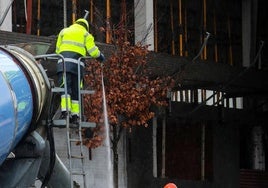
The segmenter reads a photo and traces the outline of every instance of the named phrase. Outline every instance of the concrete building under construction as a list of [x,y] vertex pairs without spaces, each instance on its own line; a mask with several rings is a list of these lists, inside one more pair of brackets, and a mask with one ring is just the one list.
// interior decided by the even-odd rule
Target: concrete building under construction
[[[162,187],[168,182],[175,182],[179,187],[196,188],[237,188],[250,187],[263,188],[268,187],[268,120],[267,116],[268,110],[268,51],[267,44],[268,40],[267,7],[265,0],[240,0],[236,1],[226,0],[171,0],[167,1],[153,0],[141,0],[101,1],[97,0],[47,1],[24,1],[14,0],[10,2],[0,2],[0,45],[33,42],[45,42],[49,48],[48,53],[53,51],[53,43],[59,31],[72,23],[78,18],[85,15],[84,9],[89,11],[88,20],[91,26],[90,30],[102,49],[110,53],[113,49],[113,31],[122,25],[129,30],[128,41],[134,44],[139,42],[149,45],[153,57],[149,65],[154,75],[172,75],[177,83],[168,96],[170,104],[168,108],[163,110],[155,109],[157,116],[153,118],[148,128],[138,127],[133,129],[131,133],[126,133],[122,139],[121,171],[119,187],[138,188],[152,187]],[[4,14],[13,21],[2,20]],[[13,9],[4,9],[9,6]]]

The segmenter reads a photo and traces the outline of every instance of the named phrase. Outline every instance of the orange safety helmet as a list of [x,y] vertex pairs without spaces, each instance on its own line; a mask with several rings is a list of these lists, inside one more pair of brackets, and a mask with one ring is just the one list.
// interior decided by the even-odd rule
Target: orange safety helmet
[[177,186],[173,183],[169,183],[165,185],[164,188],[177,188]]

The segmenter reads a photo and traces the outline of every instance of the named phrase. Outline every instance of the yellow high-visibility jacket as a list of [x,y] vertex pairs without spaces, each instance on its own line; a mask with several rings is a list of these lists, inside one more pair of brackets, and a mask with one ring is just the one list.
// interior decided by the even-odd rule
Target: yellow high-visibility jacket
[[74,23],[74,24],[66,28],[62,29],[60,33],[59,34],[56,44],[56,53],[58,54],[65,51],[78,53],[82,56],[86,56],[88,53],[92,58],[96,58],[100,56],[100,51],[96,45],[95,46],[94,37],[89,33],[88,33],[86,29],[82,26],[78,24]]

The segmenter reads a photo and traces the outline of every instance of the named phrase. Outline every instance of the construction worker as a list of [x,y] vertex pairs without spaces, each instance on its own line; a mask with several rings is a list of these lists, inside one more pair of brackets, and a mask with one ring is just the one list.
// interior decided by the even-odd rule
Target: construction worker
[[[61,118],[63,119],[67,117],[67,110],[71,114],[70,121],[72,123],[78,123],[79,114],[80,108],[78,101],[78,87],[80,87],[78,83],[78,76],[80,76],[81,80],[83,79],[84,67],[84,62],[77,60],[81,57],[90,56],[98,61],[103,62],[105,58],[96,45],[94,41],[94,37],[89,32],[89,25],[86,19],[82,18],[76,20],[73,24],[68,27],[61,30],[58,36],[56,44],[56,53],[61,54],[64,58],[66,70],[66,81],[63,77],[63,72],[64,68],[63,63],[61,59],[58,60],[57,67],[58,80],[60,87],[64,87],[65,83],[67,87],[67,96],[62,92],[61,99]],[[80,65],[80,75],[78,75],[78,62]]]
[[165,185],[164,188],[177,188],[177,186],[173,183],[169,183]]

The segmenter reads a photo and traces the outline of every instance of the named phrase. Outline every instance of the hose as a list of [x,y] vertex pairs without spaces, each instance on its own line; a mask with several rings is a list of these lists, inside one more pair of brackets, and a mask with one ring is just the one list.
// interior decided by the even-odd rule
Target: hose
[[[48,169],[43,181],[42,180],[42,184],[41,188],[45,188],[47,185],[50,179],[53,172],[54,166],[55,166],[56,156],[54,140],[53,128],[52,124],[53,106],[55,105],[51,105],[51,106],[48,111],[48,117],[46,121],[47,136],[47,140],[49,141],[50,152],[50,156],[49,165]],[[50,104],[54,104],[55,95],[53,93],[50,102]]]

